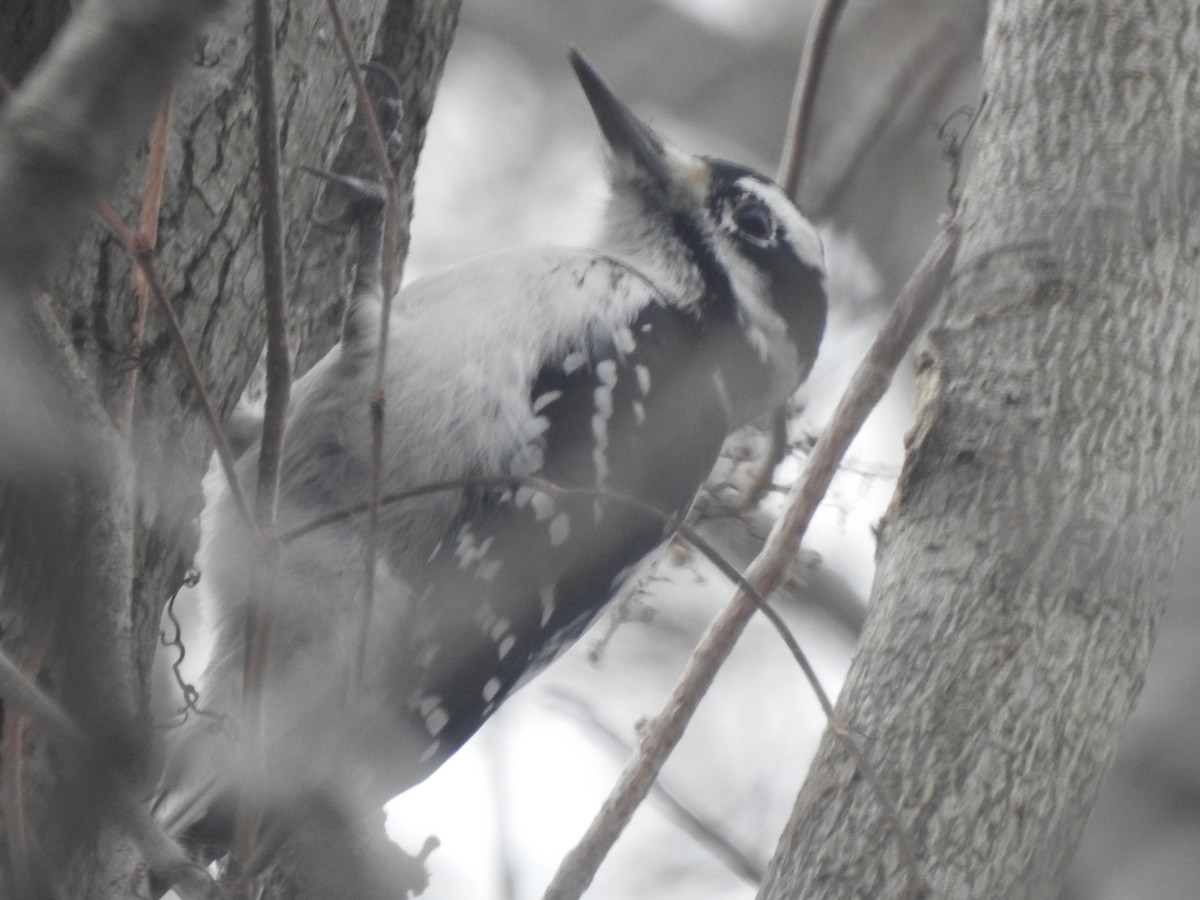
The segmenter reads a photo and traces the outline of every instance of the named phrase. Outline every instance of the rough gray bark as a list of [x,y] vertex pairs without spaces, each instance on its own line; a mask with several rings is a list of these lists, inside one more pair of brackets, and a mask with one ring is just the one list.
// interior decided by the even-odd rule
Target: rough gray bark
[[[123,247],[96,226],[75,244],[99,196],[108,198],[127,222],[136,222],[144,162],[133,159],[173,73],[179,73],[156,261],[221,412],[229,412],[258,361],[263,336],[248,9],[230,4],[197,41],[199,21],[220,4],[163,4],[158,0],[88,0],[60,36],[89,17],[97,53],[45,53],[41,67],[24,77],[68,12],[63,5],[17,0],[0,17],[0,54],[19,90],[0,111],[0,416],[0,649],[39,678],[95,736],[100,753],[128,784],[147,777],[149,683],[162,606],[191,563],[202,477],[212,445],[157,311],[150,311],[143,352],[131,362],[122,342],[130,299],[129,262]],[[95,771],[10,710],[0,751],[0,896],[127,896],[145,876],[94,790]],[[354,100],[322,3],[277,8],[277,74],[285,179],[302,163],[329,164],[350,121]],[[407,105],[404,136],[409,152],[400,180],[405,222],[411,209],[412,175],[459,7],[456,0],[338,0],[354,44],[401,73]],[[309,223],[320,183],[295,173],[284,198],[285,244],[294,266],[295,331],[306,359],[322,353],[335,337],[343,268],[336,248]],[[140,373],[130,454],[109,419],[126,366],[134,364]],[[331,274],[317,285],[306,274],[322,267]],[[34,306],[33,289],[44,288],[47,298]]]
[[[922,401],[897,495],[882,529],[870,614],[837,710],[843,722],[862,739],[917,848],[930,897],[1054,897],[1142,682],[1188,503],[1196,488],[1200,430],[1197,276],[1200,108],[1189,93],[1200,56],[1200,25],[1187,5],[1145,0],[1119,5],[997,0],[992,6],[984,54],[984,84],[990,98],[973,140],[978,152],[965,192],[965,235],[952,291],[919,359]],[[909,887],[893,832],[838,741],[826,735],[760,894],[765,898],[903,897]]]

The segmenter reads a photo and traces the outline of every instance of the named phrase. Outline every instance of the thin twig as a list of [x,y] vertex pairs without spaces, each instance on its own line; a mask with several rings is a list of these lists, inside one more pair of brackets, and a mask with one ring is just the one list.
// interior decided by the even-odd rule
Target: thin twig
[[291,377],[287,331],[288,302],[286,292],[286,263],[284,253],[279,127],[274,78],[275,61],[273,24],[269,0],[254,0],[254,60],[257,110],[256,133],[258,149],[264,291],[267,331],[266,364],[266,390],[262,438],[259,455],[255,514],[260,528],[267,532],[273,527],[279,483],[285,417],[290,393]]
[[824,0],[813,14],[808,28],[799,71],[789,115],[786,143],[781,158],[777,181],[787,194],[794,197],[798,190],[819,84],[837,21],[847,0]]
[[166,321],[173,346],[191,383],[211,431],[216,451],[236,506],[251,533],[256,533],[255,520],[237,475],[235,459],[220,421],[204,383],[198,364],[183,332],[182,325],[167,294],[166,287],[148,255],[140,251],[135,236],[108,203],[101,202],[98,210],[105,224],[123,245],[152,288]]
[[788,454],[788,431],[789,417],[786,402],[771,413],[768,428],[768,446],[761,459],[757,461],[737,504],[737,511],[748,511],[756,508],[770,491],[774,483],[775,473]]
[[[258,542],[259,566],[251,587],[250,612],[246,622],[241,729],[247,758],[257,771],[265,768],[260,737],[261,706],[280,565],[278,543],[273,539],[283,446],[283,434],[291,381],[287,336],[287,307],[283,237],[278,113],[275,90],[275,37],[270,0],[255,0],[252,4],[256,114],[256,137],[259,173],[264,292],[267,325],[266,390],[262,439],[259,453],[254,517],[263,540]],[[251,855],[263,813],[262,802],[254,791],[244,791],[239,798],[234,831],[233,860],[246,861]]]
[[0,648],[0,695],[9,707],[29,716],[48,728],[56,736],[65,739],[78,746],[86,745],[88,741],[84,731],[59,707],[57,703],[38,687],[4,651]]
[[[749,884],[757,886],[765,879],[765,866],[749,852],[738,846],[720,827],[706,820],[675,795],[660,779],[651,786],[653,793],[679,822],[681,828],[699,843],[707,848],[733,873]],[[564,690],[552,690],[552,696],[562,702],[566,708],[586,726],[604,740],[617,753],[626,758],[633,749],[616,729],[600,719],[595,710],[583,698]]]
[[351,680],[351,690],[356,689],[362,682],[374,603],[374,591],[382,485],[382,465],[385,403],[384,381],[386,376],[390,313],[395,278],[397,186],[377,117],[335,0],[326,0],[337,38],[353,81],[361,111],[368,128],[372,146],[387,193],[384,215],[384,245],[381,262],[381,302],[379,339],[373,388],[369,400],[372,434],[369,481],[369,502],[364,553],[363,601],[357,649]]
[[[145,324],[150,298],[151,288],[141,269],[135,266],[131,275],[132,301],[126,328],[125,341],[126,366],[117,405],[116,421],[118,430],[128,438],[132,433],[137,387],[141,365]],[[136,241],[141,253],[152,254],[157,246],[158,224],[165,173],[166,150],[173,105],[173,88],[169,88],[159,111],[150,147],[143,198]]]
[[[562,486],[535,476],[504,475],[469,477],[429,483],[409,490],[387,494],[381,498],[381,505],[389,505],[444,491],[467,488],[497,488],[528,487],[557,499],[585,498],[610,502],[636,511],[648,518],[661,523],[706,557],[724,575],[744,592],[777,632],[803,672],[825,713],[832,716],[832,703],[820,683],[813,667],[780,615],[773,609],[750,581],[718,550],[691,525],[639,498],[607,489]],[[279,542],[283,546],[324,526],[363,512],[368,508],[365,502],[334,510],[280,534]]]
[[[781,580],[850,443],[890,383],[891,377],[937,302],[955,261],[959,238],[959,225],[951,222],[937,238],[899,296],[890,315],[844,393],[832,419],[815,446],[802,478],[792,487],[786,509],[769,534],[763,550],[747,570],[747,578],[763,595],[769,594]],[[566,856],[544,896],[546,900],[572,900],[581,896],[613,844],[650,788],[699,703],[757,606],[749,593],[742,589],[712,624],[681,677],[666,708],[647,728],[637,751],[580,843]],[[923,881],[915,850],[893,802],[860,748],[828,708],[830,728],[852,756],[891,821],[914,894],[922,889]]]
[[226,727],[228,717],[199,705],[200,694],[195,685],[186,678],[183,669],[187,655],[187,648],[183,638],[183,626],[174,608],[180,592],[184,587],[193,588],[199,583],[200,571],[193,569],[187,573],[183,582],[168,600],[164,610],[173,632],[169,635],[161,630],[158,638],[161,646],[174,651],[175,657],[170,664],[175,684],[183,701],[183,706],[176,710],[180,717],[177,722],[167,723],[157,727],[172,728],[182,726],[192,714],[210,719],[219,726]]
[[[24,772],[25,733],[31,717],[19,709],[13,709],[3,716],[2,738],[0,742],[0,773],[5,789],[5,810],[4,821],[8,831],[9,855],[13,879],[19,895],[22,890],[32,891],[33,879],[30,861],[28,829],[25,815]],[[23,672],[34,685],[45,654],[50,645],[62,606],[62,596],[55,596],[41,611],[34,624],[34,629],[28,644],[23,662]]]
[[[795,198],[798,192],[818,88],[836,24],[846,0],[824,0],[813,12],[807,32],[790,109],[785,141],[776,181],[789,197]],[[751,509],[761,502],[773,482],[776,469],[787,455],[787,410],[785,404],[771,414],[770,445],[743,493],[742,509]]]

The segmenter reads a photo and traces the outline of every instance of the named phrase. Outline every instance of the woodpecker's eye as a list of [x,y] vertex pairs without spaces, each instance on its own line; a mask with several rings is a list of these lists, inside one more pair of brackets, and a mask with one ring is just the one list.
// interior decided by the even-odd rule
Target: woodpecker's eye
[[732,212],[732,220],[740,234],[757,243],[765,243],[774,236],[775,224],[772,214],[765,204],[755,197],[745,196],[735,203]]

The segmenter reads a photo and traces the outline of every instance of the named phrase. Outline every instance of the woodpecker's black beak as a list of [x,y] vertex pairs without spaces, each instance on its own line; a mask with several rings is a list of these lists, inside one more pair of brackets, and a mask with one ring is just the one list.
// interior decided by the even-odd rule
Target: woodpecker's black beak
[[661,181],[670,183],[675,180],[669,151],[661,138],[635,116],[617,96],[596,69],[574,48],[570,48],[570,60],[608,144],[618,160],[627,160]]

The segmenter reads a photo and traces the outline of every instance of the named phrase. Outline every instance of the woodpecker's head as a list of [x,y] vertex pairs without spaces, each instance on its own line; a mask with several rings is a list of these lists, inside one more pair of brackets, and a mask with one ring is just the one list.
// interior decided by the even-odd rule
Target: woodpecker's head
[[609,147],[611,197],[601,249],[628,262],[673,294],[676,303],[694,308],[702,323],[728,322],[741,332],[770,373],[764,404],[779,403],[806,377],[816,356],[826,319],[825,268],[821,238],[780,187],[770,179],[746,167],[707,157],[690,155],[671,145],[633,114],[586,59],[573,49],[569,56]]

